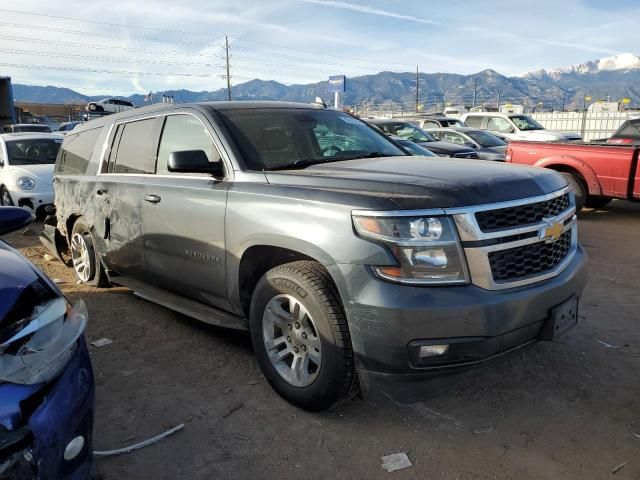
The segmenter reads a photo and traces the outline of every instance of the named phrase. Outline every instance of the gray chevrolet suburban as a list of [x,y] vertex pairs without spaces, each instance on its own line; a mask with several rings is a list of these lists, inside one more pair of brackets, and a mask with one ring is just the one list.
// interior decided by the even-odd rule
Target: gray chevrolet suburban
[[72,266],[79,280],[91,286],[124,285],[145,299],[214,325],[249,330],[259,365],[273,388],[290,402],[310,410],[323,410],[353,396],[360,389],[367,393],[394,378],[404,382],[474,366],[541,339],[554,340],[576,324],[578,301],[586,282],[586,255],[578,242],[574,198],[562,176],[550,170],[467,160],[456,161],[412,156],[380,132],[348,114],[313,105],[273,102],[219,102],[195,104],[162,104],[120,113],[82,124],[67,135],[57,158],[55,178],[55,215],[46,220],[42,241]]

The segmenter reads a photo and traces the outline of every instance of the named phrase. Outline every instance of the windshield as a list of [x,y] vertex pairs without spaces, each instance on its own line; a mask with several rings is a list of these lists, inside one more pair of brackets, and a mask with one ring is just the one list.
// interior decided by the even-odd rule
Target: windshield
[[476,142],[483,147],[495,147],[507,145],[505,142],[496,136],[484,131],[479,130],[477,131],[469,131],[465,132],[468,136]]
[[45,125],[28,125],[24,126],[18,126],[14,127],[14,131],[17,133],[37,132],[41,133],[45,132],[48,133],[51,131],[49,127]]
[[269,170],[284,169],[290,167],[360,158],[405,155],[407,154],[389,141],[383,134],[379,133],[361,121],[347,114],[333,110],[278,108],[241,108],[218,111],[247,164],[248,168],[254,170]]
[[431,157],[437,157],[437,155],[432,152],[424,147],[421,146],[409,140],[401,139],[403,140],[397,140],[398,143],[412,154],[415,155]]
[[523,131],[534,130],[540,130],[545,128],[540,124],[531,118],[527,116],[523,115],[518,115],[516,116],[510,116],[511,121],[517,126],[519,130]]
[[397,123],[390,123],[378,124],[384,131],[392,135],[395,135],[407,140],[414,142],[432,142],[437,140],[433,136],[424,130],[407,122],[399,122]]
[[56,159],[57,154],[62,142],[62,139],[22,139],[20,140],[12,140],[6,142],[9,164],[18,166],[44,164],[54,164]]

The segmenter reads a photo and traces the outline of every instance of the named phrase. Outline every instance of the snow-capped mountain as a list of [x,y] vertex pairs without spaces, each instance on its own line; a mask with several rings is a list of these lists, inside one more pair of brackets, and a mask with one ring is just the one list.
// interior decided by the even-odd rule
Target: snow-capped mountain
[[519,77],[527,79],[541,79],[548,77],[554,80],[558,80],[564,76],[575,74],[579,75],[596,74],[602,72],[613,71],[636,70],[640,70],[640,57],[631,53],[622,53],[620,54],[566,67],[549,69],[539,69],[521,74]]

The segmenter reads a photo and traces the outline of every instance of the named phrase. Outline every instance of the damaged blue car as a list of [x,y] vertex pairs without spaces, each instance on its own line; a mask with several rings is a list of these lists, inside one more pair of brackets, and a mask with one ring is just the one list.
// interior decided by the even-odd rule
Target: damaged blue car
[[[0,480],[37,480],[89,479],[92,457],[92,437],[95,396],[93,371],[83,334],[88,317],[84,303],[80,302],[72,306],[49,278],[11,246],[0,240]],[[13,207],[0,207],[0,235],[25,227],[34,219],[27,210]]]

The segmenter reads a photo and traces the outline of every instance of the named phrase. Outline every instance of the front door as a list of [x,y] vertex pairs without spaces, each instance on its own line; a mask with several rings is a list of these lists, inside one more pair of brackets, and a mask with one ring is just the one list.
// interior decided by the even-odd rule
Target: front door
[[194,150],[204,150],[210,162],[222,162],[221,156],[208,127],[208,121],[196,113],[185,113],[166,115],[162,125],[162,131],[157,151],[156,174],[148,179],[142,199],[142,213],[148,281],[160,287],[219,308],[228,309],[225,257],[225,234],[224,227],[228,182],[204,173],[176,173],[168,171],[168,159],[171,152]]

